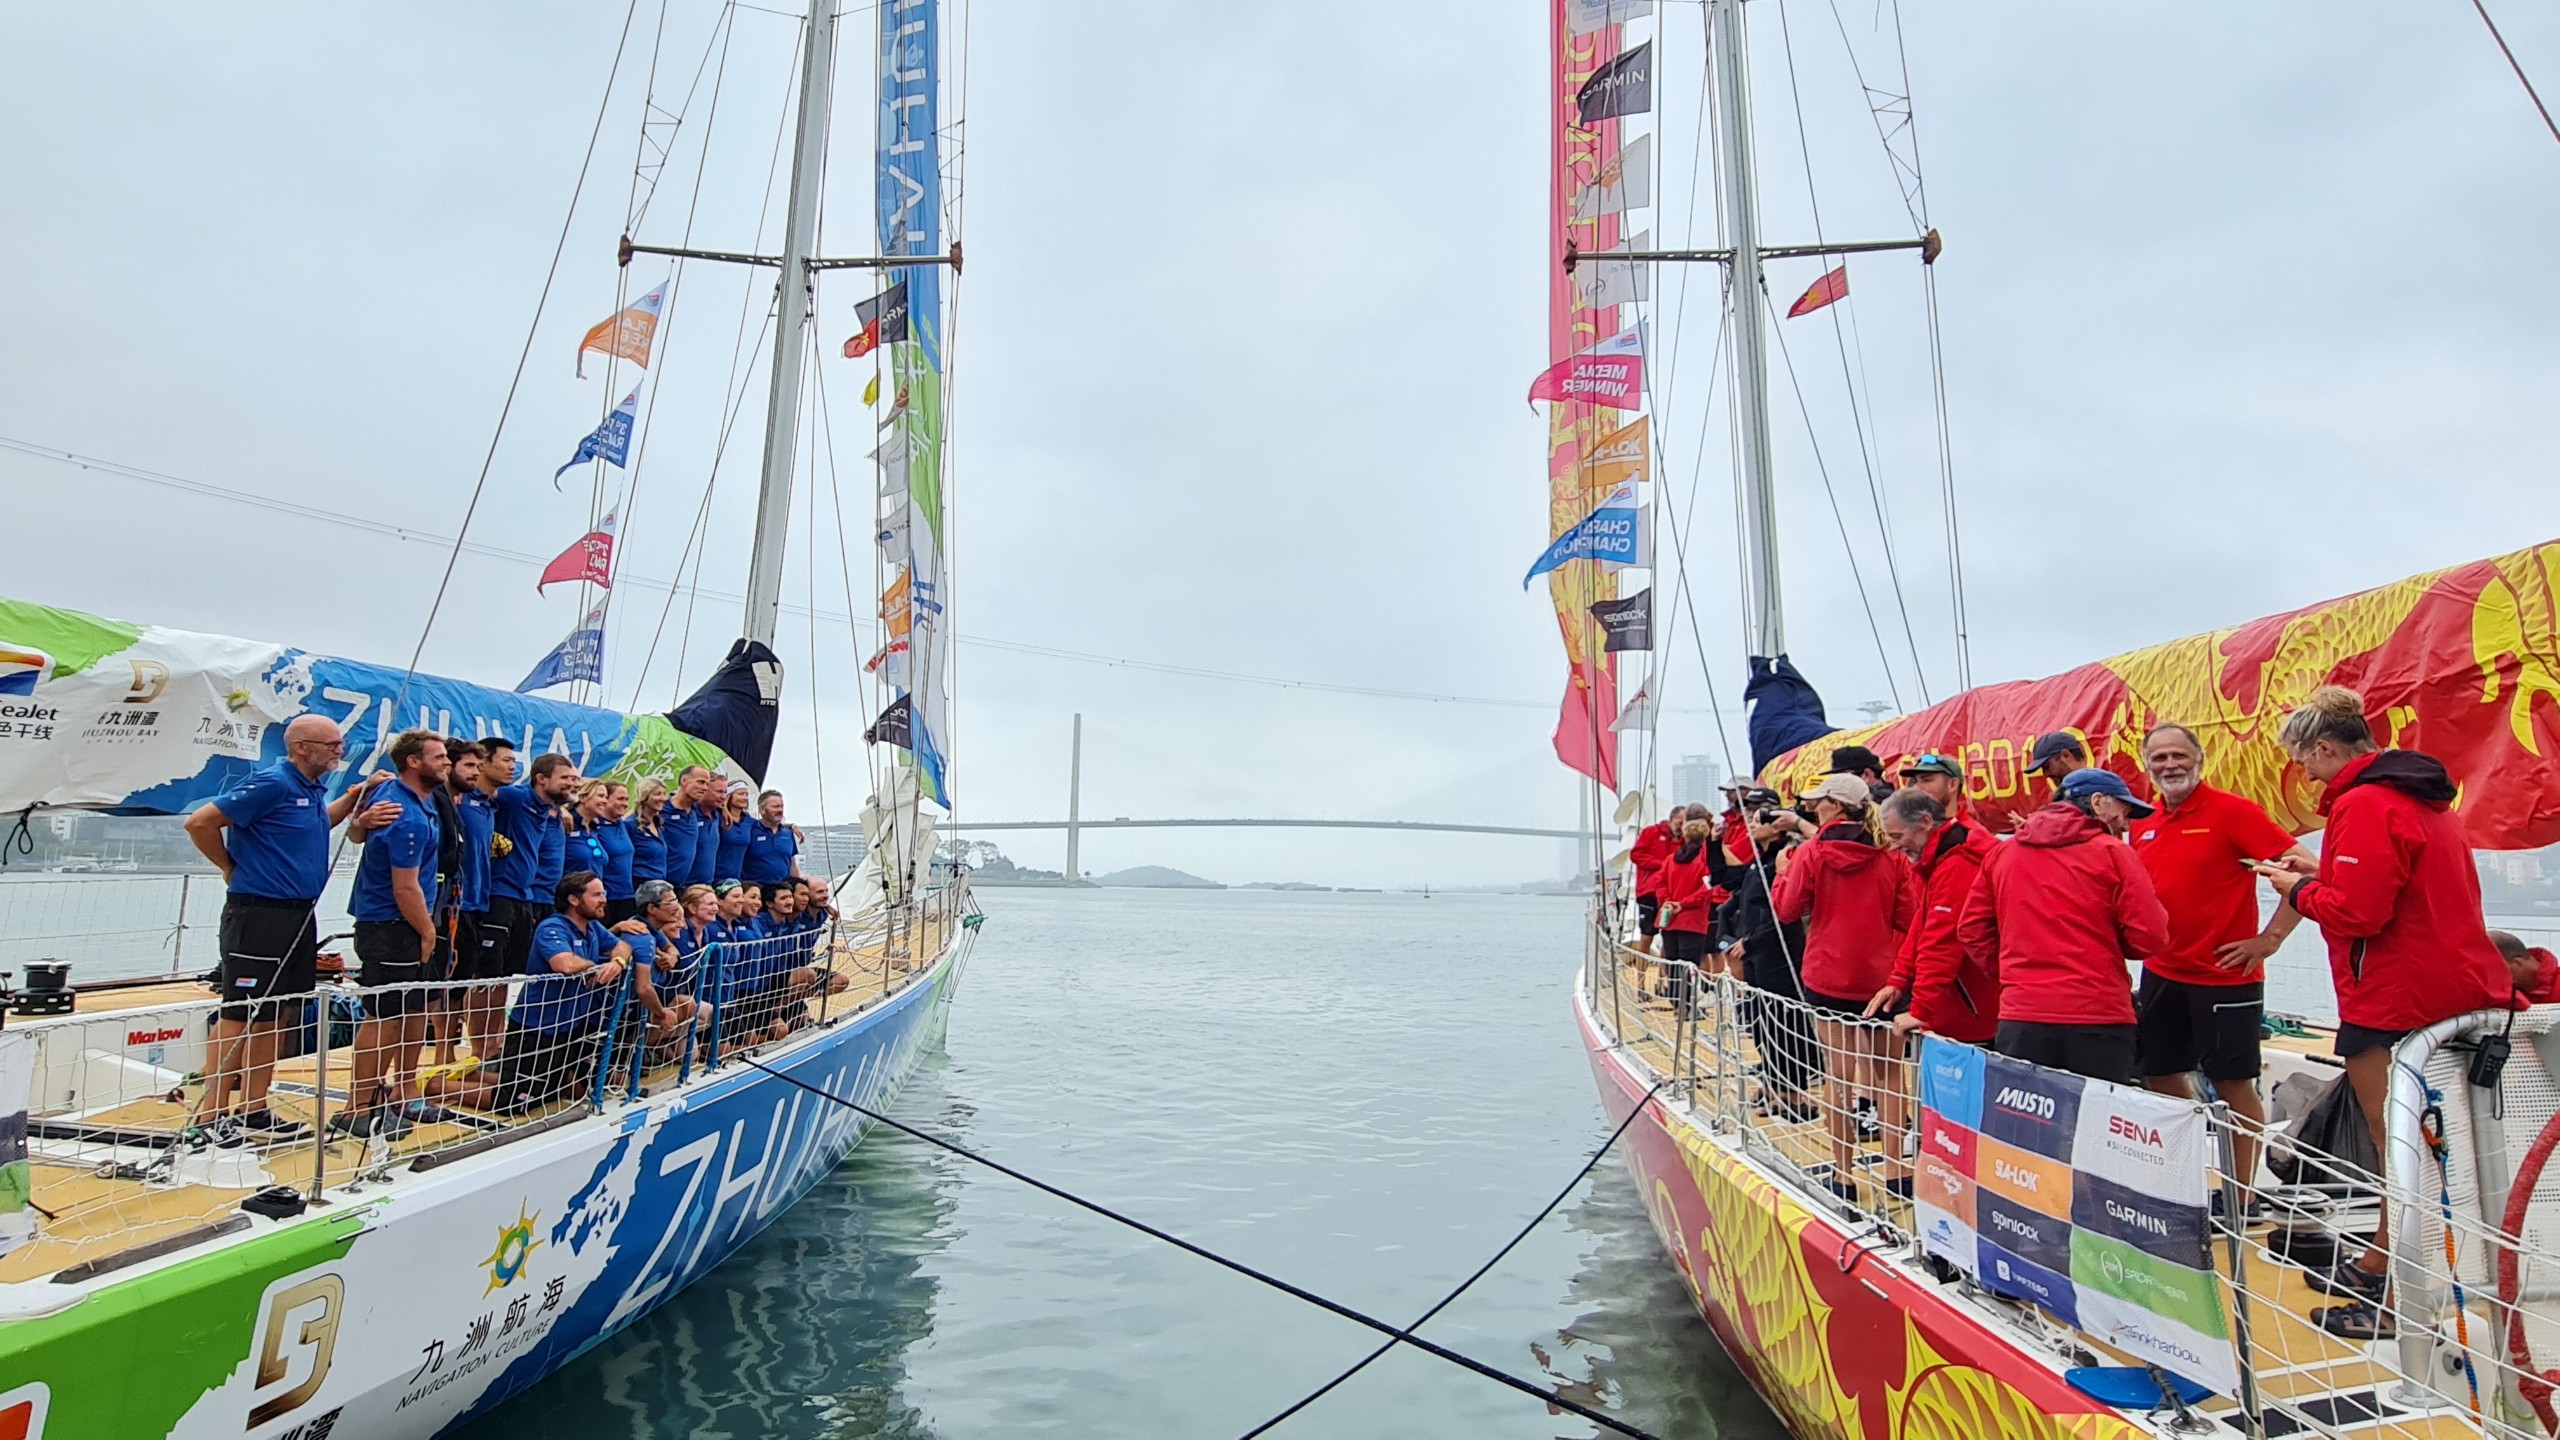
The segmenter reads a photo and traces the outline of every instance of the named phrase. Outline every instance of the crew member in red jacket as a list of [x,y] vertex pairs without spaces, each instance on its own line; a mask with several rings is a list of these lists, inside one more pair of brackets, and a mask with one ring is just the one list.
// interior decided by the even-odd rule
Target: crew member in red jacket
[[1677,846],[1686,807],[1674,805],[1662,821],[1641,829],[1630,849],[1630,861],[1634,874],[1639,933],[1645,950],[1659,953],[1652,941],[1658,930],[1662,866]]
[[1667,992],[1683,1010],[1695,1008],[1693,982],[1698,972],[1708,968],[1716,907],[1729,897],[1727,892],[1713,884],[1711,877],[1714,823],[1701,813],[1683,822],[1679,846],[1666,858],[1661,874],[1660,927],[1663,960],[1690,967],[1672,969]]
[[2300,915],[2284,905],[2261,927],[2256,880],[2248,864],[2294,856],[2309,862],[2311,853],[2254,801],[2203,782],[2204,760],[2200,738],[2182,724],[2155,725],[2143,740],[2143,763],[2161,798],[2159,813],[2132,823],[2125,837],[2143,862],[2169,919],[2169,945],[2146,960],[2137,997],[2137,1070],[2148,1089],[2192,1099],[2191,1072],[2201,1071],[2234,1114],[2246,1123],[2234,1127],[2235,1169],[2243,1185],[2254,1182],[2264,1112],[2256,1084],[2262,1069],[2264,962],[2299,923]]
[[1939,800],[1919,786],[1899,790],[1880,810],[1883,837],[1910,857],[1918,886],[1917,919],[1905,934],[1892,976],[1866,1007],[1869,1016],[1890,1015],[1907,1000],[1909,1009],[1894,1019],[1899,1032],[1922,1030],[1976,1045],[1991,1043],[1999,1020],[1999,977],[1996,969],[1972,961],[1956,935],[1962,911],[1995,844],[1990,835],[1950,815]]
[[[2462,824],[2449,810],[2458,791],[2441,762],[2421,752],[2376,748],[2357,693],[2333,685],[2314,690],[2286,719],[2279,740],[2306,775],[2326,786],[2321,807],[2326,823],[2316,868],[2298,860],[2256,867],[2302,916],[2321,927],[2328,944],[2340,1022],[2334,1045],[2383,1154],[2391,1049],[2413,1031],[2465,1013],[2513,1005],[2513,981],[2484,924],[2477,871]],[[2390,1316],[2379,1307],[2386,1287],[2387,1222],[2366,1251],[2311,1283],[2352,1303],[2317,1312],[2318,1324],[2344,1339],[2382,1338],[2392,1333]]]
[[1899,1065],[1888,1059],[1899,1044],[1891,1025],[1866,1021],[1868,1002],[1890,977],[1902,938],[1917,914],[1918,887],[1902,855],[1880,848],[1870,826],[1872,802],[1869,785],[1855,774],[1832,774],[1803,794],[1815,823],[1787,814],[1788,827],[1811,837],[1781,855],[1771,908],[1781,924],[1807,919],[1802,975],[1806,1001],[1816,1011],[1822,1047],[1835,1064],[1825,1106],[1834,1155],[1830,1189],[1857,1203],[1852,1152],[1858,1131],[1857,1099],[1873,1107],[1882,1125],[1886,1192],[1907,1198],[1911,1191],[1909,1164],[1901,1150],[1909,1112]]
[[2549,949],[2527,945],[2520,937],[2506,931],[2490,931],[2489,936],[2506,962],[2517,995],[2528,1005],[2560,1003],[2560,961]]
[[2003,1055],[2120,1084],[2133,1083],[2136,1027],[2127,961],[2157,954],[2168,944],[2167,918],[2141,861],[2094,814],[2097,796],[2108,796],[2137,819],[2152,813],[2111,770],[2085,769],[2067,773],[2054,800],[2031,813],[2012,840],[1993,849],[1959,921],[1959,939],[1973,963],[1994,967],[2001,983],[1995,1049]]

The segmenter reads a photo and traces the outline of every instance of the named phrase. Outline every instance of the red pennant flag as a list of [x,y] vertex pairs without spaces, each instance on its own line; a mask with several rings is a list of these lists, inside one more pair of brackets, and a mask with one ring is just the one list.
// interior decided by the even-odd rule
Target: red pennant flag
[[1825,274],[1803,293],[1787,313],[1787,318],[1796,318],[1825,307],[1845,297],[1848,293],[1845,263]]
[[859,358],[876,349],[879,343],[879,322],[874,321],[850,337],[843,346],[843,355],[849,359]]
[[617,516],[609,511],[596,529],[572,544],[546,566],[537,583],[538,592],[552,583],[584,581],[608,588]]

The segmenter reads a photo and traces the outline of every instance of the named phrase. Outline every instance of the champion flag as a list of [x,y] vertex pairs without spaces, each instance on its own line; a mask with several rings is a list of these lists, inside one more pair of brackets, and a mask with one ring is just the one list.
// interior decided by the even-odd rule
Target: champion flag
[[1643,328],[1639,324],[1549,367],[1534,380],[1528,399],[1532,405],[1541,400],[1559,402],[1582,401],[1621,410],[1641,409],[1643,380]]
[[1787,313],[1787,318],[1796,318],[1828,306],[1846,297],[1848,291],[1845,263],[1824,274],[1795,301]]
[[627,456],[636,418],[637,387],[594,430],[581,440],[572,459],[555,471],[555,491],[566,470],[599,458],[617,467],[627,467]]
[[863,733],[867,744],[885,744],[912,749],[912,697],[900,694]]
[[537,583],[538,592],[553,583],[581,581],[609,588],[612,554],[618,518],[615,512],[609,511],[595,529],[564,550],[546,566]]
[[1585,559],[1620,565],[1645,565],[1648,556],[1635,487],[1631,481],[1617,486],[1582,520],[1557,537],[1533,565],[1523,580],[1524,591],[1537,576],[1554,570],[1571,561]]
[[634,304],[592,327],[585,335],[579,347],[577,373],[583,379],[583,358],[592,350],[628,360],[647,369],[668,283],[663,281]]
[[606,606],[599,602],[560,644],[538,662],[531,672],[515,689],[517,693],[528,693],[579,680],[601,681]]
[[1629,597],[1596,601],[1588,609],[1600,624],[1605,637],[1604,650],[1611,653],[1623,651],[1649,651],[1653,649],[1650,622],[1650,589]]
[[844,343],[843,352],[846,358],[860,358],[883,345],[906,340],[909,334],[909,299],[908,282],[901,280],[882,293],[857,305],[856,316],[861,328]]
[[1576,93],[1577,114],[1583,127],[1593,126],[1604,120],[1651,111],[1652,54],[1649,40],[1617,57],[1595,71]]

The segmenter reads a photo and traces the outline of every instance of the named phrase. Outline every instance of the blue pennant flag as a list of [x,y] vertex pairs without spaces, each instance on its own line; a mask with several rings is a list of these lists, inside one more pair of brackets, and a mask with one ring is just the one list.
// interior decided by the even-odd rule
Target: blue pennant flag
[[600,604],[589,612],[575,629],[555,648],[538,662],[532,671],[515,689],[517,693],[530,693],[572,681],[601,681],[603,659],[605,608]]
[[1605,564],[1643,566],[1649,564],[1649,550],[1633,480],[1621,483],[1582,520],[1556,538],[1524,577],[1524,591],[1537,576],[1548,573],[1575,559],[1592,559]]
[[596,429],[581,440],[573,459],[555,472],[555,489],[559,488],[559,479],[568,469],[595,459],[602,459],[618,467],[625,467],[636,415],[637,387]]

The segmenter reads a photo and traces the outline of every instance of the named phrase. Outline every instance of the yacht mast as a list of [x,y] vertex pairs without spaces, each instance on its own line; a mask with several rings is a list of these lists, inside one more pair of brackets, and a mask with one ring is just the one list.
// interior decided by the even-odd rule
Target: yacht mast
[[1750,656],[1773,657],[1785,653],[1768,408],[1765,321],[1766,297],[1763,286],[1742,0],[1710,0],[1711,48],[1715,65],[1714,97],[1723,156],[1722,177],[1730,252],[1739,463],[1745,638]]
[[812,265],[832,89],[834,0],[812,0],[807,23],[783,248],[780,258],[772,379],[743,630],[744,637],[770,647],[776,631],[796,450],[806,333],[812,302]]

